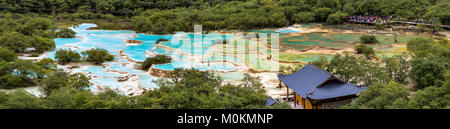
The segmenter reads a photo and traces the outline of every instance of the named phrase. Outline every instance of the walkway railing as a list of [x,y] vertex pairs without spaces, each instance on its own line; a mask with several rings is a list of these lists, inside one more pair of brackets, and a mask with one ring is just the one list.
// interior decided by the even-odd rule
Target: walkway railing
[[[362,21],[352,20],[348,20],[348,22],[358,23],[367,24],[375,24],[379,23],[380,24],[407,24],[414,25],[423,24],[427,26],[433,26],[432,24],[422,23],[413,22],[401,21],[396,21],[380,22],[372,22]],[[450,27],[449,25],[441,25],[442,28],[445,28],[449,29]]]

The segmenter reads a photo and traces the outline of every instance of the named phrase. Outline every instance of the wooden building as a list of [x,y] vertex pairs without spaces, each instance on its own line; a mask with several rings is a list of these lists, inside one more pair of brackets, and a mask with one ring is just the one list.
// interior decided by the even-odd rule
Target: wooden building
[[284,85],[288,87],[287,90],[287,94],[289,97],[289,89],[294,90],[294,106],[301,106],[305,109],[327,109],[339,107],[339,106],[351,103],[352,99],[356,97],[361,92],[367,88],[365,87],[360,87],[346,82],[334,76],[328,72],[314,66],[308,63],[307,65],[295,73],[288,75],[278,75],[280,81],[280,85]]

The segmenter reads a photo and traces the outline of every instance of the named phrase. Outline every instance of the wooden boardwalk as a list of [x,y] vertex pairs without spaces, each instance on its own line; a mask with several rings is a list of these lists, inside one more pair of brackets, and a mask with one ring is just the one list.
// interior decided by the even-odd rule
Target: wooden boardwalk
[[[414,22],[398,21],[392,21],[390,22],[379,23],[382,24],[404,24],[415,25],[422,24],[420,23]],[[355,23],[368,24],[376,24],[375,22],[371,22],[357,21],[353,21],[349,20],[349,22]],[[450,29],[450,26],[448,25],[441,25],[442,28]],[[432,24],[423,24],[427,26],[432,26]]]

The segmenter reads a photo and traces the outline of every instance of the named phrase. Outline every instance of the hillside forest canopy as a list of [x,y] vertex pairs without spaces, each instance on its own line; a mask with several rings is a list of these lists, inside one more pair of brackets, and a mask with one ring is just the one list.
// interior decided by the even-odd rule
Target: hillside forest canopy
[[205,30],[237,29],[246,31],[257,28],[281,27],[297,23],[313,23],[318,22],[332,24],[341,24],[345,22],[349,16],[365,16],[369,15],[380,16],[393,16],[396,20],[411,21],[418,19],[423,19],[428,23],[450,25],[450,2],[447,0],[399,0],[395,1],[387,0],[239,0],[235,1],[227,0],[38,0],[4,0],[0,2],[0,11],[9,13],[20,14],[33,14],[44,15],[49,18],[58,21],[75,21],[83,19],[88,20],[96,19],[99,24],[99,29],[131,29],[140,32],[163,34],[173,33],[179,31],[192,31],[195,24],[202,24]]

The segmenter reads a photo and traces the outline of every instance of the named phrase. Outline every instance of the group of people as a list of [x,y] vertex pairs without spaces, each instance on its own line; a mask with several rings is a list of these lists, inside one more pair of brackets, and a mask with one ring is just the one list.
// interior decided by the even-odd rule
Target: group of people
[[392,20],[392,16],[375,16],[369,15],[371,16],[349,16],[349,21],[355,22],[372,23],[385,23],[391,20]]
[[[393,17],[391,16],[374,16],[370,15],[368,16],[349,16],[349,21],[353,22],[368,23],[387,23],[388,21],[392,21]],[[418,18],[413,22],[418,23],[427,23],[425,19],[421,18]],[[431,23],[433,23],[436,21],[432,20],[431,19]]]
[[417,18],[419,19],[416,19],[416,23],[425,23],[425,20],[421,18]]

